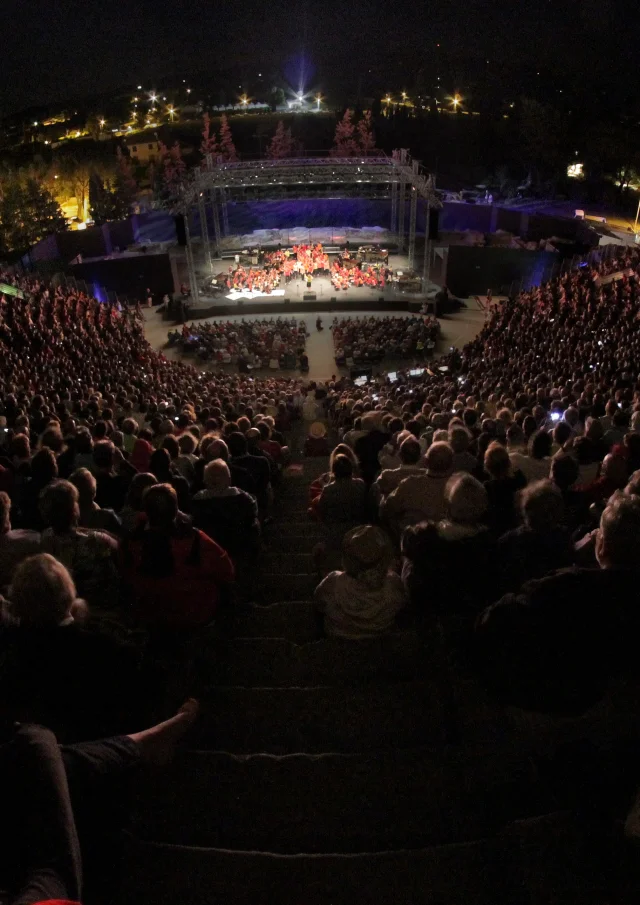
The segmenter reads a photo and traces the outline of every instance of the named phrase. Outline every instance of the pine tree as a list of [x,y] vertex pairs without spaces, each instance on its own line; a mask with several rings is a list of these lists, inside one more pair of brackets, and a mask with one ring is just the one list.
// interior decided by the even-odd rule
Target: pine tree
[[206,159],[207,155],[211,155],[215,158],[218,151],[218,144],[216,140],[215,132],[211,128],[211,121],[208,113],[206,111],[203,116],[203,121],[204,125],[202,133],[202,140],[200,148],[202,156]]
[[330,152],[330,156],[335,157],[349,157],[358,156],[359,152],[359,147],[354,137],[355,129],[352,121],[353,113],[352,109],[347,109],[344,114],[343,118],[337,123],[334,140],[334,145]]
[[375,142],[375,136],[373,131],[371,111],[367,110],[358,123],[357,129],[358,135],[358,141],[360,148],[360,152],[364,155],[372,154],[376,151]]
[[16,179],[11,181],[4,190],[0,204],[0,250],[14,254],[22,253],[48,235],[66,229],[66,221],[59,206],[51,194],[35,179],[29,177],[23,185]]
[[267,149],[267,156],[271,159],[282,159],[290,156],[291,142],[291,134],[290,130],[285,130],[283,120],[279,121],[274,135]]
[[224,161],[232,162],[238,160],[237,154],[231,131],[226,114],[222,114],[221,118],[220,137],[219,144],[220,150],[220,154]]

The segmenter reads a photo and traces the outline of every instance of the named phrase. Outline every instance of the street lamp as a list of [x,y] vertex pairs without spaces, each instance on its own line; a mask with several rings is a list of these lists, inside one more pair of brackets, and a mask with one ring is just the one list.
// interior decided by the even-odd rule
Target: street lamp
[[453,105],[454,110],[457,110],[458,106],[462,103],[462,99],[459,94],[456,93],[451,99],[452,107]]
[[321,94],[317,94],[316,97],[317,107],[317,111],[321,110],[320,109],[321,102],[322,98]]
[[106,123],[105,119],[103,118],[102,117],[99,121],[99,125],[101,130],[103,129]]
[[167,109],[171,122],[173,122],[176,112],[177,112],[175,108],[171,105],[169,105]]
[[149,99],[153,105],[158,100],[158,96],[153,91],[149,93]]
[[247,106],[249,101],[247,96],[248,95],[244,94],[240,97],[240,102],[244,109],[245,115],[247,111]]

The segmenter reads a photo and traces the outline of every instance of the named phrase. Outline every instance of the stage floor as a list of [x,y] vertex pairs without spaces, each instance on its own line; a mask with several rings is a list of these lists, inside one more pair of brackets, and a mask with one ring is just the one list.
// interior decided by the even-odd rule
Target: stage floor
[[[257,295],[232,290],[226,293],[209,296],[201,292],[197,307],[199,317],[206,316],[208,311],[214,314],[216,309],[221,309],[220,313],[227,312],[242,302],[242,308],[246,309],[250,306],[254,312],[264,306],[280,306],[288,300],[291,310],[315,310],[340,307],[351,304],[360,306],[369,304],[390,303],[393,307],[410,303],[420,303],[427,297],[441,288],[432,282],[427,293],[413,293],[401,291],[390,285],[380,288],[349,286],[348,290],[335,290],[328,276],[317,276],[312,279],[310,289],[303,280],[293,279],[286,285],[283,277],[277,290],[269,294]],[[408,256],[391,254],[389,258],[389,267],[395,271],[408,271]],[[227,272],[230,261],[217,258],[213,260],[212,269],[213,273]],[[199,281],[204,280],[206,274],[197,261],[197,269]],[[315,293],[316,299],[305,302],[304,294]]]

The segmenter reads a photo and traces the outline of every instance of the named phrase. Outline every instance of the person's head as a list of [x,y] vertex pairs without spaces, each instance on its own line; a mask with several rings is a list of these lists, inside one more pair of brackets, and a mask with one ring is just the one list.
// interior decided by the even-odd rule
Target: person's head
[[387,572],[393,556],[393,550],[386,535],[380,528],[370,525],[364,525],[352,529],[344,535],[342,547],[344,568],[348,575],[356,579],[361,583],[372,589],[378,589]]
[[65,533],[71,531],[77,524],[80,516],[79,507],[79,495],[77,489],[71,482],[64,480],[56,480],[43,489],[40,495],[40,510],[45,523],[57,533]]
[[446,485],[444,494],[447,507],[447,513],[450,521],[461,524],[474,525],[480,522],[488,509],[488,496],[484,486],[469,473],[458,472],[451,477]]
[[90,505],[94,502],[96,494],[96,480],[90,471],[85,468],[80,468],[73,472],[70,478],[70,482],[75,486],[78,492],[80,505]]
[[143,472],[134,475],[129,486],[126,498],[126,506],[135,511],[142,511],[143,507],[142,502],[144,494],[148,489],[157,483],[156,478],[153,474]]
[[484,466],[485,470],[490,477],[494,479],[499,479],[507,477],[510,473],[511,469],[511,463],[507,449],[497,441],[492,441],[488,446],[485,452],[484,459]]
[[579,475],[579,466],[577,461],[572,455],[565,453],[561,453],[553,458],[551,464],[550,477],[554,484],[562,491],[567,490],[577,482]]
[[564,512],[564,505],[561,491],[549,480],[540,480],[527,485],[521,493],[520,504],[523,520],[526,526],[532,530],[539,533],[547,532],[563,524]]
[[621,456],[612,454],[607,454],[603,461],[601,471],[601,477],[605,478],[616,488],[622,488],[626,484],[627,478],[627,464],[625,459]]
[[332,477],[336,480],[350,480],[353,476],[354,467],[351,459],[345,455],[339,454],[332,460]]
[[152,486],[143,495],[143,510],[147,516],[149,527],[161,531],[169,531],[174,525],[178,511],[177,495],[173,487],[169,484],[163,483]]
[[113,470],[115,459],[115,448],[113,443],[109,440],[104,439],[94,443],[93,450],[93,461],[96,468],[102,471],[109,472]]
[[556,425],[553,431],[553,440],[558,447],[562,448],[572,435],[572,429],[570,425],[567,421],[559,421]]
[[33,457],[31,461],[31,475],[34,482],[39,486],[43,486],[55,479],[58,475],[58,469],[55,455],[51,449],[47,448],[42,448]]
[[231,477],[229,468],[226,462],[221,459],[215,459],[207,463],[204,469],[203,478],[205,486],[208,490],[217,491],[227,490],[231,484]]
[[459,426],[457,426],[450,429],[449,434],[449,442],[454,453],[459,454],[468,451],[471,437],[466,428]]
[[11,457],[21,460],[27,460],[30,456],[30,444],[29,437],[23,433],[14,435],[10,445],[10,453]]
[[60,453],[64,446],[64,439],[60,430],[59,425],[51,425],[46,428],[40,438],[40,444],[41,448],[49,448],[56,454]]
[[125,418],[122,423],[122,431],[125,436],[132,436],[137,433],[138,427],[136,420],[132,418]]
[[630,476],[627,484],[624,489],[624,493],[628,495],[640,497],[640,469],[633,472]]
[[429,448],[426,454],[425,458],[428,474],[432,476],[445,477],[451,473],[453,466],[453,452],[450,445],[445,442],[434,442]]
[[227,444],[231,457],[239,457],[247,454],[247,441],[244,435],[238,431],[233,431],[227,438]]
[[44,553],[28,557],[16,569],[9,591],[9,598],[12,612],[24,623],[39,626],[57,626],[70,617],[76,600],[76,590],[72,577],[65,566],[49,554]]
[[92,454],[93,448],[93,440],[88,428],[80,428],[77,432],[75,438],[75,448],[76,454],[84,454],[82,455]]
[[403,465],[416,465],[420,460],[422,453],[419,442],[414,437],[410,436],[404,439],[399,448],[398,453],[400,460]]
[[163,440],[161,448],[167,450],[172,461],[180,455],[180,452],[178,440],[174,435],[168,435]]
[[344,443],[340,443],[331,452],[329,460],[329,470],[333,472],[333,462],[337,456],[342,455],[346,456],[352,461],[354,468],[354,474],[357,468],[358,461],[354,451],[351,447]]
[[190,432],[185,432],[180,437],[178,441],[179,450],[181,455],[193,455],[197,449],[198,441],[196,437]]
[[529,454],[532,458],[540,460],[550,456],[552,447],[552,438],[550,434],[544,430],[537,430],[531,437],[529,443]]
[[151,455],[149,463],[149,471],[157,476],[157,478],[163,480],[169,477],[171,470],[171,460],[169,452],[165,448],[161,448],[154,451]]
[[609,502],[602,515],[596,541],[596,557],[601,568],[636,569],[640,568],[640,499],[622,494],[616,494]]
[[2,491],[0,494],[0,535],[8,533],[11,529],[10,512],[11,514],[11,500],[9,496],[6,492]]

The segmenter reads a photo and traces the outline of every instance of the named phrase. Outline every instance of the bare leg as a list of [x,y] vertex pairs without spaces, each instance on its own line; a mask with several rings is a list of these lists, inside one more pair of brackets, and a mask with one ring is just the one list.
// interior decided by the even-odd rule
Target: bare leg
[[147,763],[162,765],[169,763],[173,756],[178,742],[198,718],[200,706],[196,699],[188,699],[173,717],[146,730],[127,736],[138,746],[142,760]]

